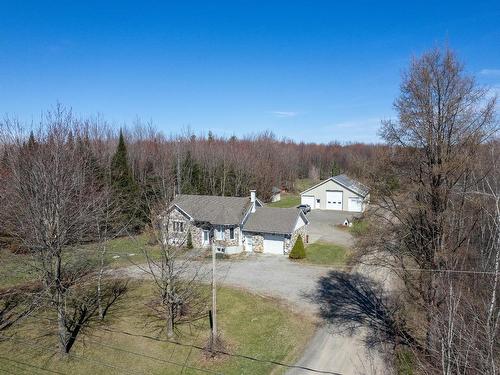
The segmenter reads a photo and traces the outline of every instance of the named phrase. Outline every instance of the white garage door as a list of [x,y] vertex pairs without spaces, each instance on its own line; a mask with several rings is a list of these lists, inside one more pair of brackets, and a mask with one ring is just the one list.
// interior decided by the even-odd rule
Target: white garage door
[[343,192],[341,191],[326,191],[326,209],[335,210],[342,210],[342,196]]
[[363,202],[362,198],[359,198],[355,197],[353,198],[349,198],[348,201],[348,211],[357,212],[362,212],[362,202]]
[[281,235],[275,235],[268,234],[264,235],[264,253],[277,254],[281,254],[281,256],[284,252],[284,237]]
[[301,204],[305,204],[309,205],[313,210],[315,207],[315,197],[313,196],[301,196]]

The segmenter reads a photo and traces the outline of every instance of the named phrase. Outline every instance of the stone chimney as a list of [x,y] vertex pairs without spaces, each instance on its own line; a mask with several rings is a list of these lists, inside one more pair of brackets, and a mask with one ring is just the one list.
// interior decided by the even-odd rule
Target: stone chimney
[[254,213],[256,208],[256,190],[250,190],[250,200],[252,204],[251,212]]

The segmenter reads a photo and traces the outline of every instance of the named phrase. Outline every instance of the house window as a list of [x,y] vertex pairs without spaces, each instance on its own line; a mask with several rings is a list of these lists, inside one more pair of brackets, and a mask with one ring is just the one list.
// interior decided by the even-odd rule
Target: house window
[[220,226],[215,229],[215,238],[218,240],[224,240],[224,227],[222,226]]
[[316,203],[319,204],[320,204],[320,199],[316,199]]
[[183,233],[184,231],[184,222],[180,221],[173,221],[173,231],[176,232]]
[[225,253],[225,248],[223,247],[217,247],[216,250],[218,253]]
[[233,240],[234,240],[235,236],[235,232],[234,228],[230,228],[229,235],[230,233],[230,239]]

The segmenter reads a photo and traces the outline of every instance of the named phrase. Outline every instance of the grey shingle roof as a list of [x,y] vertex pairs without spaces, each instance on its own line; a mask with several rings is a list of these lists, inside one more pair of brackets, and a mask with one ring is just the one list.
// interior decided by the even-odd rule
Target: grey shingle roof
[[245,214],[250,206],[250,197],[230,197],[199,195],[186,195],[182,194],[175,197],[172,203],[176,205],[196,221],[208,222],[219,225],[235,225],[240,224]]
[[[250,214],[248,219],[243,226],[244,231],[271,233],[284,234],[289,234],[293,233],[299,215],[301,215],[301,211],[296,208],[283,208],[261,207],[257,207],[255,213]],[[307,224],[307,219],[304,218]]]
[[368,194],[369,190],[369,188],[359,182],[352,179],[346,175],[344,174],[340,174],[342,175],[333,176],[332,179],[336,182],[342,185],[360,195],[364,197]]

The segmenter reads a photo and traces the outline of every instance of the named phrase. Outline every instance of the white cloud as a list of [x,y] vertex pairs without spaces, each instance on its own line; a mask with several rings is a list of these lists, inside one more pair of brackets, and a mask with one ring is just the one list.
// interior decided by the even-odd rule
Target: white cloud
[[271,113],[276,117],[281,118],[286,118],[295,117],[300,113],[293,111],[272,111]]
[[480,75],[489,76],[500,76],[500,69],[482,69],[479,73]]

